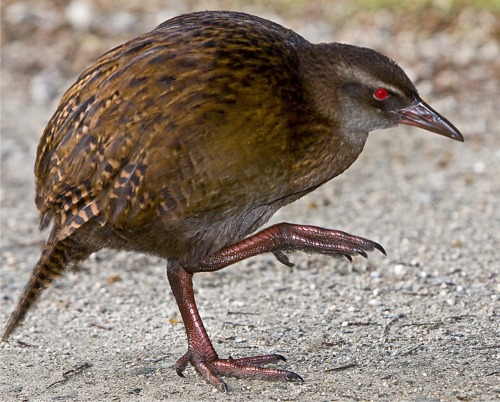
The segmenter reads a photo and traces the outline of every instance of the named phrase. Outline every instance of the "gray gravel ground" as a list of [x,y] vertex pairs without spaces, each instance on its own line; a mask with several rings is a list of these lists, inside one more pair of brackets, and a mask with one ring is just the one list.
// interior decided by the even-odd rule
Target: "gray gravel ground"
[[[165,262],[145,256],[104,251],[90,258],[51,287],[10,342],[0,345],[0,400],[19,401],[286,400],[290,401],[355,400],[467,401],[500,399],[499,328],[498,312],[500,243],[500,95],[498,91],[500,64],[498,16],[482,10],[464,10],[445,23],[432,12],[418,16],[396,16],[386,11],[360,14],[341,23],[319,5],[289,13],[249,5],[239,8],[272,18],[297,30],[312,41],[342,41],[376,48],[397,60],[418,83],[422,96],[460,128],[467,140],[463,144],[406,126],[372,134],[360,159],[346,173],[304,199],[280,211],[272,221],[291,221],[340,229],[378,241],[387,249],[388,257],[373,253],[368,261],[356,258],[353,264],[320,256],[292,255],[296,268],[284,267],[265,254],[216,273],[194,276],[201,314],[221,357],[277,352],[289,358],[281,365],[304,376],[304,385],[227,379],[231,394],[217,394],[189,368],[184,379],[176,376],[173,363],[186,349],[184,329],[164,274]],[[222,7],[217,3],[191,1],[176,8],[161,2],[102,2],[81,1],[65,2],[11,1],[2,5],[1,156],[1,324],[5,323],[39,253],[47,233],[38,233],[32,171],[37,141],[60,96],[81,70],[105,50],[155,26],[159,21],[184,11]]]

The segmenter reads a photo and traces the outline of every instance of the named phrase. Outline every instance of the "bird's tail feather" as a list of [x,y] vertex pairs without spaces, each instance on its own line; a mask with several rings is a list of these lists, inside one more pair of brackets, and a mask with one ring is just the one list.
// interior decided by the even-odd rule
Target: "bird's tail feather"
[[29,310],[37,300],[42,290],[53,282],[57,278],[63,274],[68,264],[75,262],[75,260],[81,260],[89,254],[88,252],[83,252],[74,247],[74,242],[67,238],[61,241],[54,241],[51,235],[45,246],[39,259],[32,270],[30,277],[3,331],[2,336],[2,341],[6,341],[19,324],[21,323]]

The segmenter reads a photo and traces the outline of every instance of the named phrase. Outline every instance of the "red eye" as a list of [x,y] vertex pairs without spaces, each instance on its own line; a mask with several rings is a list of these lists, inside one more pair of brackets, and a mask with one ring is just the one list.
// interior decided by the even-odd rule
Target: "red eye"
[[384,88],[380,87],[382,88],[378,88],[374,93],[374,97],[378,100],[385,100],[388,96],[389,95],[388,91]]

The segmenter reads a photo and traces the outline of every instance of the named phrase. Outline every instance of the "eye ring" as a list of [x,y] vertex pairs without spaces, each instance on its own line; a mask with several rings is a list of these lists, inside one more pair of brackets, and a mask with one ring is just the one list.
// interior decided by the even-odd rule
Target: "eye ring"
[[376,89],[373,95],[374,95],[374,98],[381,101],[385,100],[389,95],[389,94],[388,90],[382,87],[379,87],[381,88]]

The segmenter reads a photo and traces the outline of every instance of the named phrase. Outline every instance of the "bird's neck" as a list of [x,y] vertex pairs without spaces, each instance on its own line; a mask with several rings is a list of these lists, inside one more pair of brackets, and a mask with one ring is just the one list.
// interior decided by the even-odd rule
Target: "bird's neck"
[[302,113],[302,122],[296,125],[296,133],[294,141],[297,147],[294,151],[294,171],[299,172],[292,182],[293,189],[313,189],[342,173],[354,162],[362,151],[367,138],[368,133],[352,127],[345,127],[340,114],[342,110],[338,102],[337,88],[340,81],[341,64],[331,63],[336,57],[335,46],[330,44],[308,44],[296,49],[299,61],[299,73],[305,93],[305,103],[308,109]]
[[303,130],[299,126],[294,143],[299,146],[291,152],[293,156],[291,174],[288,191],[292,193],[304,192],[304,195],[344,172],[359,156],[367,139],[368,133],[346,133],[332,122],[325,120],[315,125],[304,124]]
[[340,64],[340,56],[336,55],[332,44],[309,44],[301,46],[296,49],[299,62],[298,67],[302,82],[308,101],[315,112],[326,119],[334,121],[338,124],[341,120],[339,115],[340,109],[337,89],[341,81],[342,70]]

